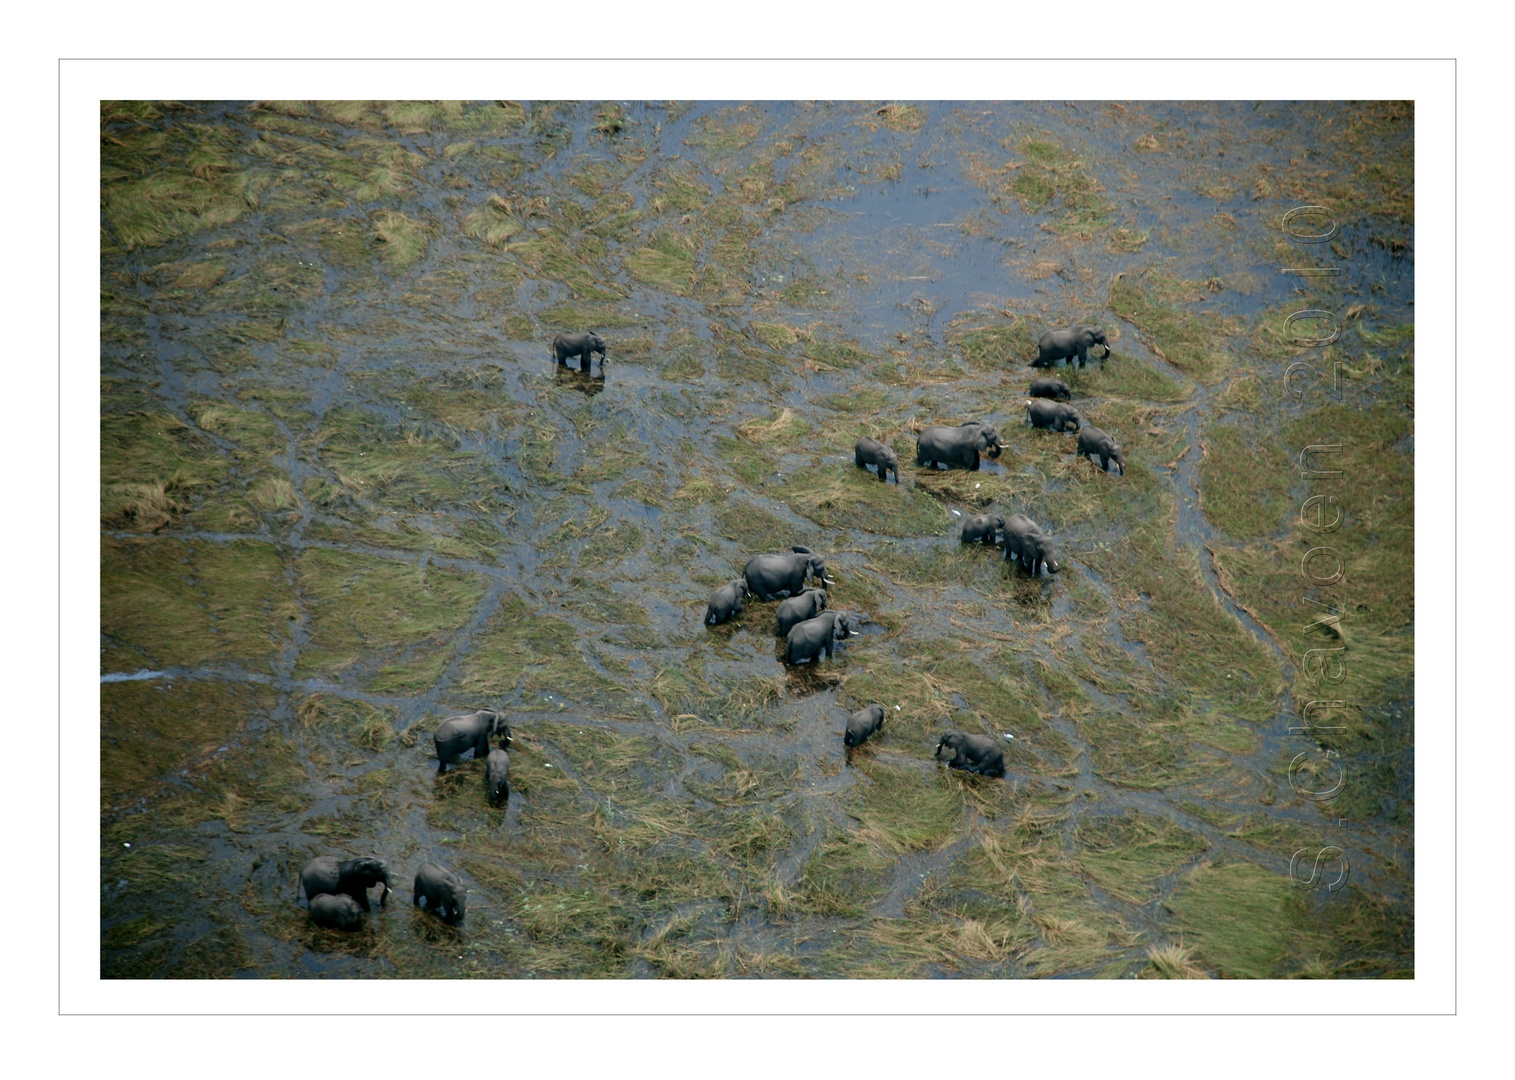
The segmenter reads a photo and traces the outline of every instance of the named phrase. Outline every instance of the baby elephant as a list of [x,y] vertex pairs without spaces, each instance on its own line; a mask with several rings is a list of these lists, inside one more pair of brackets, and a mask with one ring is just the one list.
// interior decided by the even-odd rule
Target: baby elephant
[[598,352],[601,358],[602,370],[606,354],[605,342],[598,334],[591,332],[565,333],[556,334],[552,344],[555,358],[558,364],[564,364],[567,359],[575,356],[580,357],[580,370],[587,370],[591,365],[594,353]]
[[312,899],[309,906],[309,919],[319,926],[342,930],[355,929],[360,925],[363,910],[354,899],[346,895],[336,894],[321,894]]
[[1028,388],[1028,396],[1035,398],[1048,398],[1063,401],[1071,400],[1071,391],[1067,384],[1061,380],[1049,377],[1041,377],[1033,380]]
[[413,903],[427,910],[435,911],[443,920],[451,925],[457,925],[464,920],[466,903],[465,896],[466,890],[461,879],[439,865],[429,861],[422,864],[415,877]]
[[873,734],[881,730],[886,713],[884,706],[876,703],[854,714],[849,718],[843,740],[846,747],[857,747]]
[[793,627],[818,615],[826,609],[828,600],[827,592],[823,589],[808,587],[798,595],[788,598],[781,602],[777,609],[777,635],[785,638]]
[[1072,406],[1042,398],[1026,399],[1028,421],[1036,428],[1047,428],[1059,432],[1066,430],[1081,430],[1082,422],[1078,413]]
[[367,891],[376,884],[383,884],[380,906],[384,906],[387,896],[391,892],[387,867],[383,861],[373,857],[363,857],[342,861],[333,856],[320,856],[308,861],[301,870],[300,885],[311,904],[323,894],[346,895],[363,911],[371,911]]
[[814,618],[798,624],[788,631],[783,661],[787,665],[794,665],[814,660],[818,664],[821,658],[835,655],[837,642],[859,633],[852,629],[848,615],[828,611]]
[[496,805],[506,802],[509,796],[509,754],[502,749],[495,748],[490,750],[486,759],[485,778],[490,804]]
[[1005,774],[1002,749],[992,739],[986,736],[952,731],[942,735],[935,752],[936,759],[945,763],[951,768],[973,772],[982,775],[1003,778]]
[[1115,462],[1119,475],[1124,475],[1123,456],[1119,446],[1111,436],[1097,428],[1090,426],[1080,430],[1077,447],[1077,454],[1086,458],[1092,463],[1094,455],[1099,457],[1102,470],[1108,473],[1110,462]]
[[961,537],[961,543],[969,543],[979,541],[988,546],[994,546],[998,541],[998,533],[1003,532],[1006,527],[1006,520],[1000,515],[981,514],[968,517],[964,521]]
[[480,710],[472,714],[449,717],[438,726],[433,735],[438,761],[438,773],[443,773],[453,759],[472,749],[475,761],[488,755],[489,749],[489,736],[500,733],[502,748],[508,747],[513,740],[502,714],[494,710]]
[[707,626],[719,625],[739,614],[744,610],[744,600],[754,595],[744,578],[726,584],[715,591],[709,601],[704,622]]
[[868,437],[858,439],[855,448],[855,460],[857,467],[862,468],[866,471],[868,464],[876,467],[878,477],[881,482],[887,482],[888,475],[892,470],[896,484],[899,484],[898,460],[897,455],[881,443]]

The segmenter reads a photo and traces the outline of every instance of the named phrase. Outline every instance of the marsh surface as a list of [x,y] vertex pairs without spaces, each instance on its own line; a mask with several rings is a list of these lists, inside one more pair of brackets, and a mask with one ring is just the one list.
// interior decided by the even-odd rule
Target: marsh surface
[[[1409,976],[1413,971],[1413,112],[1399,104],[734,104],[261,102],[257,104],[102,105],[101,971],[119,977],[956,977]],[[796,544],[826,554],[832,606],[869,620],[833,662],[785,672],[769,603],[707,630],[705,600],[754,554]],[[1083,417],[1122,442],[1126,476],[1107,476],[1074,455],[1074,437],[1027,428],[1023,401],[1040,332],[1075,321],[1105,326],[1114,355],[1083,371],[1059,368]],[[395,869],[395,897],[352,935],[312,928],[294,890],[300,865],[325,853],[381,856]],[[514,727],[509,806],[487,806],[480,761],[436,777],[430,732],[444,716],[498,705]],[[959,516],[1025,512],[1062,545],[1064,572],[1032,581],[958,536]],[[915,468],[914,430],[972,419],[997,423],[1008,449],[976,473]],[[930,757],[941,731],[1010,734],[1004,782],[948,773]],[[456,930],[410,907],[410,881],[427,859],[459,872],[469,885],[467,920]],[[1293,888],[1290,858],[1334,846],[1351,865],[1342,888]],[[552,363],[552,335],[586,328],[605,336],[610,356],[585,374]],[[1279,221],[1301,204],[1330,206],[1341,232],[1324,245],[1290,242]],[[1326,349],[1292,343],[1283,320],[1306,307],[1337,312],[1343,335]],[[894,447],[904,482],[883,485],[851,463],[860,434]],[[889,709],[883,732],[846,757],[845,716],[877,700]],[[1341,580],[1308,588],[1300,558],[1323,543],[1340,552]],[[1340,400],[1300,379],[1285,393],[1284,369],[1342,370]],[[1313,700],[1344,701],[1306,739],[1289,731]],[[1301,450],[1342,446],[1316,468],[1342,477],[1304,477]],[[1335,277],[1279,271],[1338,266]]]

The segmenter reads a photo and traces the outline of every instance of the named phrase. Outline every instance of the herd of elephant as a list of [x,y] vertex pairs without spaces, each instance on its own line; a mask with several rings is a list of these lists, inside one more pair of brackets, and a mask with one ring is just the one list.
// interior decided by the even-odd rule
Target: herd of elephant
[[[775,632],[785,640],[782,662],[792,666],[833,657],[839,643],[859,633],[857,616],[827,610],[829,579],[822,556],[798,544],[786,553],[760,554],[747,561],[742,577],[717,589],[708,602],[704,625],[717,626],[743,612],[745,600],[777,601]],[[307,862],[299,875],[312,922],[332,929],[356,929],[370,909],[369,889],[382,884],[381,908],[391,892],[389,866],[373,855],[345,860],[322,855]],[[499,711],[486,709],[445,719],[433,733],[439,773],[468,751],[485,762],[484,776],[488,801],[495,806],[508,801],[510,729]],[[1123,476],[1121,449],[1111,436],[1085,423],[1070,404],[1071,390],[1060,379],[1036,378],[1028,388],[1027,419],[1035,428],[1078,432],[1077,453],[1091,461],[1097,455],[1106,474],[1112,461]],[[1058,572],[1062,565],[1052,541],[1028,516],[979,514],[964,520],[961,543],[1004,544],[1006,561],[1015,560],[1029,573]],[[916,465],[978,470],[982,454],[998,459],[1004,446],[994,426],[972,420],[957,427],[932,426],[918,433]],[[1003,779],[1005,775],[1003,749],[989,736],[949,730],[940,737],[933,757],[952,768]],[[455,926],[464,920],[467,888],[456,874],[427,860],[416,871],[412,902]],[[1043,334],[1032,367],[1048,367],[1062,359],[1084,366],[1091,347],[1101,345],[1110,356],[1105,334],[1097,327],[1076,326]],[[558,365],[578,356],[581,370],[588,369],[596,352],[604,365],[607,345],[599,334],[558,333],[551,346]],[[855,465],[875,468],[881,482],[899,478],[897,454],[878,441],[862,437],[855,446]],[[876,702],[850,716],[842,740],[850,750],[882,730],[887,711]]]

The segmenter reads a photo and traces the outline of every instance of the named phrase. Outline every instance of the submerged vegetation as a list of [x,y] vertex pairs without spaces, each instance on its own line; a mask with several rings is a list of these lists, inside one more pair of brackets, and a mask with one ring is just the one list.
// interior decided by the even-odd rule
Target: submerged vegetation
[[[1413,310],[1410,106],[1309,104],[1298,131],[1285,106],[1112,104],[1071,120],[1060,107],[891,103],[265,102],[243,105],[101,103],[101,672],[102,970],[107,977],[1009,977],[1269,978],[1413,975]],[[826,555],[829,608],[854,614],[859,632],[828,662],[786,670],[770,602],[706,629],[705,601],[755,554],[799,544]],[[1076,321],[1104,326],[1113,352],[1083,368],[1058,367],[1084,420],[1116,436],[1127,459],[1122,477],[1074,455],[1076,436],[1028,428],[1024,400],[1040,333]],[[398,900],[350,934],[316,928],[290,896],[304,861],[328,853],[388,860]],[[1304,198],[1340,201],[1343,280],[1299,296],[1274,273],[1281,213]],[[444,717],[499,707],[512,727],[509,803],[488,805],[481,763],[466,757],[438,776],[431,734]],[[1059,545],[1062,572],[1032,579],[993,548],[958,542],[963,516],[1026,513]],[[914,466],[918,430],[970,420],[996,424],[1005,449],[975,472]],[[469,915],[454,928],[408,905],[410,875],[428,859],[464,877]],[[988,735],[1005,750],[1005,781],[945,770],[931,755],[946,730]],[[1303,590],[1298,566],[1322,533],[1303,505],[1313,495],[1337,497],[1340,579]],[[1290,857],[1331,844],[1350,844],[1351,881],[1337,891],[1292,887]],[[1307,357],[1282,320],[1307,305],[1342,311],[1342,337]],[[1282,394],[1282,371],[1302,358],[1344,376],[1341,399]],[[597,330],[609,347],[587,372],[554,364],[549,343],[562,330]],[[866,435],[896,452],[899,484],[855,467],[852,447]],[[847,714],[883,703],[885,727],[850,752],[840,742]],[[1307,741],[1288,735],[1305,703],[1323,696],[1348,702]],[[1321,444],[1350,486],[1301,475],[1300,450]],[[1350,781],[1333,801],[1307,796],[1339,772]]]

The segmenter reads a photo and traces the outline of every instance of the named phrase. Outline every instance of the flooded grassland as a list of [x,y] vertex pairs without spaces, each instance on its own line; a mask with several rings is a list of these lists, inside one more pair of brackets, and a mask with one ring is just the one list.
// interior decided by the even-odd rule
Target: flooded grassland
[[[1407,104],[731,104],[278,102],[207,104],[105,102],[101,114],[101,966],[113,977],[1405,977],[1413,974],[1413,112]],[[826,554],[832,608],[864,617],[860,634],[815,669],[784,670],[768,602],[715,629],[702,625],[707,597],[756,554],[798,544]],[[1074,455],[1076,437],[1027,427],[1023,402],[1040,333],[1077,321],[1105,326],[1113,354],[1084,370],[1059,368],[1082,415],[1123,444],[1123,478]],[[351,934],[314,928],[295,892],[299,867],[316,854],[378,855],[394,870],[395,896]],[[437,774],[430,733],[446,715],[503,708],[514,731],[508,804],[486,803],[482,761]],[[986,548],[958,543],[961,515],[1026,513],[1062,545],[1063,572],[1031,580]],[[1007,449],[976,473],[915,467],[915,430],[969,420],[996,423]],[[949,729],[992,735],[1005,747],[1005,781],[946,771],[931,754]],[[410,905],[410,880],[429,859],[467,882],[467,919],[454,929]],[[561,330],[597,330],[609,352],[586,373],[554,364],[548,343]],[[1321,245],[1291,242],[1279,222],[1302,204],[1329,206],[1340,232]],[[882,484],[852,464],[862,434],[894,447],[903,482]],[[1336,312],[1341,337],[1310,348],[1283,321],[1302,308]],[[845,716],[876,701],[889,710],[882,733],[845,752]],[[1340,554],[1337,580],[1311,585],[1300,559],[1323,544]],[[1283,377],[1299,361],[1341,375],[1339,398],[1321,381]],[[1340,266],[1335,277],[1280,274],[1299,266]]]

